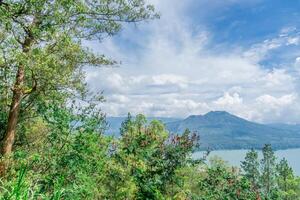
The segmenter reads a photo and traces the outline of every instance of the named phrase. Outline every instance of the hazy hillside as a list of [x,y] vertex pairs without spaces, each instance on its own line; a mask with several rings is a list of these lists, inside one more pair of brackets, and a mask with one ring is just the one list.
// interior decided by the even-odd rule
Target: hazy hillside
[[[119,134],[120,129],[122,122],[127,118],[125,117],[109,117],[106,119],[108,124],[108,128],[106,132],[106,134],[118,136]],[[155,119],[162,121],[165,124],[181,120],[183,119],[175,118],[157,117],[150,117],[149,116],[148,121]]]
[[[204,149],[208,148],[217,149],[237,149],[260,148],[266,143],[270,143],[276,149],[280,149],[300,147],[300,125],[276,124],[270,124],[268,125],[251,122],[223,111],[213,111],[203,115],[191,115],[185,119],[171,118],[157,118],[165,123],[168,130],[172,133],[181,133],[187,128],[190,130],[199,134],[201,139],[201,148]],[[118,135],[121,122],[126,118],[122,117],[107,118],[110,127],[107,132],[107,134],[113,134]]]

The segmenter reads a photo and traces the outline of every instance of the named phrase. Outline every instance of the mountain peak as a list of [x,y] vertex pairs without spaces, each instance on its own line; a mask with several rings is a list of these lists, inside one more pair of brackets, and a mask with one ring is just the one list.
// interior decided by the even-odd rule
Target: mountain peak
[[211,111],[207,113],[203,116],[210,116],[210,115],[214,116],[218,116],[231,115],[231,114],[225,111]]
[[222,117],[221,118],[233,116],[231,117],[235,116],[225,111],[211,111],[203,115],[191,115],[186,118],[186,120],[198,120],[208,118],[218,118]]
[[[271,143],[275,149],[283,148],[298,147],[300,146],[300,127],[293,127],[280,125],[279,127],[275,126],[274,127],[249,121],[240,117],[236,116],[225,111],[211,111],[203,115],[191,115],[187,118],[183,120],[167,124],[168,130],[173,133],[181,133],[187,129],[200,135],[201,141],[201,148],[226,149],[251,148],[261,148],[266,143]],[[282,140],[282,138],[288,138],[288,140]]]
[[211,111],[204,115],[203,116],[204,118],[212,122],[217,123],[223,122],[230,123],[237,123],[237,124],[245,122],[246,120],[230,113],[225,111]]

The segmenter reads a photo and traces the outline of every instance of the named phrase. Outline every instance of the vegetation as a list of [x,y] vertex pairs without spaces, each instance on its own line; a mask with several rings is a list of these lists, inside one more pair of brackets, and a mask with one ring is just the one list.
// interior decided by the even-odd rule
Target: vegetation
[[122,124],[120,138],[109,137],[103,134],[106,127],[105,116],[97,106],[103,99],[102,95],[89,94],[85,85],[83,67],[87,65],[94,66],[112,65],[116,63],[101,55],[97,55],[82,45],[84,40],[100,40],[104,37],[113,35],[120,31],[123,23],[137,22],[158,17],[153,7],[142,0],[94,0],[90,1],[64,0],[0,0],[0,136],[1,140],[0,185],[0,199],[53,199],[176,199],[214,200],[233,199],[299,199],[299,178],[294,175],[286,160],[277,162],[270,144],[263,147],[263,159],[259,162],[257,153],[253,150],[248,153],[241,169],[229,167],[225,162],[219,159],[212,159],[209,163],[204,159],[192,159],[192,152],[199,148],[199,137],[188,130],[178,134],[170,134],[159,120],[148,121],[142,114],[133,118],[130,114]]
[[293,171],[289,165],[286,159],[282,159],[278,163],[271,146],[271,145],[266,144],[262,150],[263,156],[259,165],[258,154],[256,151],[252,150],[248,152],[241,166],[243,170],[242,176],[250,180],[251,185],[251,189],[262,199],[300,199],[299,189],[300,183],[299,177],[295,177]]
[[142,0],[129,1],[125,0],[112,0],[90,1],[56,0],[52,1],[44,0],[8,0],[0,2],[0,39],[1,93],[1,109],[4,113],[1,118],[6,122],[2,123],[3,129],[2,152],[4,156],[11,153],[17,130],[23,124],[28,124],[28,120],[42,113],[48,113],[49,106],[54,104],[61,105],[66,104],[66,101],[77,97],[84,98],[86,93],[85,85],[83,81],[84,76],[82,66],[99,66],[113,64],[114,62],[107,59],[102,55],[96,55],[82,45],[83,40],[99,40],[108,35],[113,35],[119,31],[123,22],[136,22],[156,17],[152,6],[148,5]]
[[36,128],[32,128],[32,134],[37,135],[43,132],[45,137],[35,137],[30,142],[34,145],[18,147],[9,160],[11,166],[1,180],[1,199],[8,199],[201,199],[205,200],[226,199],[299,199],[299,193],[300,179],[294,175],[285,158],[277,163],[270,145],[264,146],[262,162],[258,162],[258,153],[252,150],[247,153],[245,160],[242,164],[242,170],[230,166],[218,158],[214,158],[207,162],[203,159],[197,160],[191,158],[192,151],[198,148],[199,142],[197,135],[186,131],[180,135],[170,135],[160,121],[154,120],[149,123],[143,115],[139,115],[133,118],[129,115],[121,127],[122,136],[118,139],[99,134],[99,122],[104,118],[99,118],[99,115],[90,115],[86,118],[86,113],[76,115],[81,121],[80,125],[73,127],[73,132],[69,133],[69,120],[74,118],[74,114],[68,110],[54,109],[52,118],[59,121],[59,126],[48,125],[41,121]]

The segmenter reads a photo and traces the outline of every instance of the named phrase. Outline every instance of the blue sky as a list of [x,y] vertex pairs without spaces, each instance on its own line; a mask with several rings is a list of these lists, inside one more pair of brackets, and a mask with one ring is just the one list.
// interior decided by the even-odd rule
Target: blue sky
[[134,25],[124,25],[122,32],[114,37],[105,39],[101,42],[90,42],[86,44],[95,51],[121,62],[120,68],[87,69],[87,80],[92,90],[103,91],[107,101],[101,105],[104,111],[110,116],[124,116],[128,111],[134,114],[143,113],[149,116],[185,117],[191,114],[203,114],[211,110],[224,110],[251,120],[267,123],[275,122],[300,123],[299,83],[300,57],[300,1],[296,0],[286,1],[280,0],[154,0],[149,0],[161,15],[161,19]]
[[[250,45],[255,42],[259,42],[264,39],[268,39],[269,37],[273,37],[284,27],[297,27],[297,23],[299,22],[299,11],[300,1],[294,0],[290,1],[278,0],[243,1],[230,1],[238,3],[230,3],[226,5],[226,0],[223,4],[220,4],[211,11],[204,17],[198,17],[197,9],[200,7],[196,7],[192,13],[191,18],[194,23],[203,23],[211,31],[215,33],[214,36],[215,42],[240,44],[245,45]],[[218,3],[222,1],[214,1]]]

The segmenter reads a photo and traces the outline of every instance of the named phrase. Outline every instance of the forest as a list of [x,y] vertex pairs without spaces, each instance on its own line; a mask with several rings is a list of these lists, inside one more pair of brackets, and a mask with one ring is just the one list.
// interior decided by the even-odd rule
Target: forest
[[278,160],[275,156],[271,146],[266,144],[262,150],[263,158],[259,158],[257,151],[250,150],[239,168],[230,166],[219,158],[208,160],[206,156],[200,159],[193,159],[192,154],[201,144],[201,137],[188,130],[178,134],[169,133],[161,122],[157,120],[148,121],[142,113],[134,117],[129,114],[122,124],[119,139],[104,134],[107,127],[105,116],[98,104],[106,99],[102,93],[91,93],[85,81],[85,67],[113,67],[119,63],[103,55],[98,55],[84,45],[85,41],[100,41],[104,38],[113,36],[120,32],[125,23],[137,24],[143,21],[159,20],[160,15],[153,6],[142,0],[0,0],[0,135],[1,143],[0,180],[0,198],[9,200],[40,199],[161,199],[229,200],[234,199],[249,200],[278,199],[291,200],[300,199],[300,178],[294,174],[286,159]]

